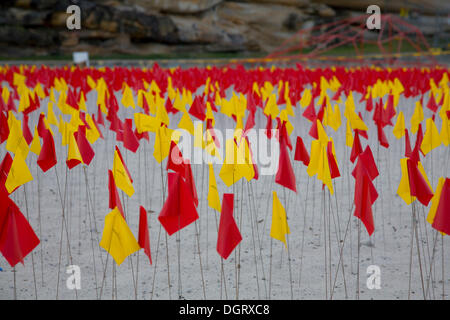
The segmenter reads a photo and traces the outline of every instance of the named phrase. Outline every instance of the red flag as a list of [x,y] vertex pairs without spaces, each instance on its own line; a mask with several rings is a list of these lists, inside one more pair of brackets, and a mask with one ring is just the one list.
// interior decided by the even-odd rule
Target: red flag
[[14,267],[19,262],[24,263],[24,259],[40,242],[32,228],[15,203],[8,197],[4,194],[0,196],[2,205],[0,207],[0,251],[11,266]]
[[41,151],[38,158],[37,163],[43,172],[45,172],[57,164],[56,152],[55,151],[55,146],[52,134],[51,134],[50,130],[46,130],[46,131],[43,138],[43,143]]
[[298,161],[302,161],[305,166],[308,166],[310,161],[310,157],[306,148],[301,137],[299,135],[297,138],[296,145],[296,149],[295,153],[294,160]]
[[105,128],[105,124],[102,112],[99,104],[98,106],[97,122],[97,123],[103,125]]
[[139,142],[136,136],[132,130],[132,119],[125,119],[123,134],[123,144],[125,148],[133,152],[134,153],[136,152],[139,146]]
[[329,141],[327,147],[327,155],[330,171],[331,179],[333,179],[340,176],[340,174],[338,166],[334,156],[332,152],[332,143],[333,142]]
[[7,140],[9,135],[9,128],[7,118],[3,112],[0,112],[0,144]]
[[244,131],[244,135],[246,135],[248,131],[254,127],[255,125],[255,112],[250,112],[248,116]]
[[419,151],[421,151],[420,149],[423,139],[423,133],[421,124],[419,122],[419,124],[418,133],[417,131],[415,146],[411,154],[410,158],[414,163],[416,166],[419,160],[420,162],[420,155]]
[[86,137],[85,133],[86,127],[84,126],[80,126],[77,132],[75,132],[75,137],[82,159],[84,164],[89,165],[94,157],[95,153],[92,147]]
[[405,157],[411,157],[412,153],[411,145],[409,137],[409,134],[407,129],[405,129]]
[[411,195],[416,197],[423,205],[427,206],[429,202],[433,197],[433,193],[430,189],[424,178],[418,169],[417,164],[410,159],[407,159],[407,164],[409,180]]
[[369,236],[373,233],[374,229],[374,224],[372,211],[371,207],[377,198],[378,194],[369,176],[363,166],[363,164],[359,159],[355,168],[355,195],[354,199],[355,209],[354,216],[358,217],[362,221],[365,226]]
[[383,126],[379,123],[377,123],[377,126],[378,140],[381,146],[388,148],[389,146],[389,144],[386,136],[383,130]]
[[201,121],[204,121],[206,117],[206,107],[204,103],[203,102],[203,97],[197,96],[194,99],[194,100],[190,109],[189,108],[189,113]]
[[168,234],[171,235],[192,223],[199,218],[192,196],[191,191],[181,175],[177,172],[173,173],[169,171],[168,176],[168,184],[169,194],[159,215],[158,219]]
[[0,198],[2,193],[8,195],[9,193],[6,188],[5,185],[13,160],[10,154],[7,152],[1,164],[0,165]]
[[108,180],[109,198],[109,208],[113,210],[116,206],[124,218],[125,219],[123,208],[121,203],[117,189],[112,171],[108,169],[109,182]]
[[24,114],[23,118],[22,127],[23,135],[28,145],[32,142],[33,138],[33,135],[30,130],[28,124],[28,115]]
[[116,146],[115,145],[115,150],[116,150],[121,161],[124,167],[126,172],[129,177],[131,182],[133,183],[133,180],[129,171],[121,154],[120,149]]
[[314,106],[314,99],[311,99],[311,101],[309,105],[305,110],[302,115],[304,117],[314,123],[315,122],[317,117]]
[[427,108],[429,108],[434,114],[437,110],[438,108],[438,104],[437,106],[434,96],[434,95],[432,92],[429,100],[427,104]]
[[148,228],[147,213],[144,207],[140,206],[140,210],[139,229],[138,242],[140,247],[144,249],[144,252],[148,257],[151,265],[152,263],[151,252],[149,234]]
[[45,115],[44,113],[41,113],[38,122],[37,129],[39,137],[44,138],[45,135],[48,130],[45,125],[44,121]]
[[446,177],[446,180],[443,186],[438,206],[436,210],[434,221],[432,225],[435,229],[448,235],[450,234],[450,179]]
[[266,116],[267,118],[267,122],[266,126],[265,133],[269,140],[270,139],[272,138],[272,119],[270,115]]
[[239,230],[233,217],[234,199],[234,194],[230,194],[224,193],[222,203],[222,207],[218,232],[217,246],[216,249],[219,254],[223,259],[227,259],[236,246],[241,242],[242,238],[241,234]]
[[280,152],[278,170],[276,175],[275,182],[295,192],[297,192],[296,188],[296,184],[294,172],[289,158],[289,154],[287,148],[285,140],[281,138],[280,145]]
[[362,148],[359,137],[359,133],[355,131],[355,135],[351,152],[350,159],[353,164],[354,162],[358,156],[362,151]]
[[195,207],[199,206],[198,205],[198,198],[195,185],[194,178],[189,160],[186,160],[185,171],[183,177],[188,185],[191,192],[192,198],[194,202]]
[[[373,155],[373,154],[369,146],[366,146],[366,149],[360,154],[358,158],[358,162],[361,162],[362,166],[366,170],[369,177],[372,181],[376,178],[379,174]],[[355,168],[352,172],[353,177],[356,178],[356,166]]]
[[185,168],[184,163],[185,161],[177,145],[174,141],[171,141],[168,160],[167,163],[166,170],[170,169],[183,175],[184,177],[185,172]]

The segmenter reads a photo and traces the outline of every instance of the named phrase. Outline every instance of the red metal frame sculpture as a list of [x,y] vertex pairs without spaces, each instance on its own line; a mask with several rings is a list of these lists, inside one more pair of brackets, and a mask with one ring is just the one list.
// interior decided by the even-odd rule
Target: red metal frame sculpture
[[[342,60],[353,62],[375,58],[381,63],[395,64],[398,58],[402,56],[402,45],[404,41],[408,43],[416,50],[408,55],[415,58],[414,65],[419,65],[436,64],[435,58],[429,54],[423,54],[429,52],[430,46],[420,30],[415,26],[392,14],[382,14],[380,18],[382,27],[378,30],[369,30],[366,26],[367,15],[356,16],[315,26],[311,28],[301,30],[293,36],[282,43],[280,47],[270,54],[267,58],[309,59],[332,60]],[[338,47],[349,45],[353,45],[355,52],[354,57],[327,56],[327,52]],[[373,55],[364,55],[364,45],[373,44],[378,46],[380,53]],[[375,37],[371,36],[367,37],[368,33],[373,33],[375,32],[379,34]],[[397,40],[396,48],[391,44]],[[305,52],[306,49],[310,50]]]

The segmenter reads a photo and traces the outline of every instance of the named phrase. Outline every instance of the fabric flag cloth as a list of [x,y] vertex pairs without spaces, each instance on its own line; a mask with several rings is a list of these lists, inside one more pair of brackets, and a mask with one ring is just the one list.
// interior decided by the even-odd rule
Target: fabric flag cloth
[[70,170],[79,164],[83,162],[78,146],[76,142],[74,134],[70,134],[69,137],[69,141],[68,154],[66,162],[66,164],[69,169]]
[[209,183],[208,194],[207,198],[209,207],[213,208],[214,209],[218,212],[222,211],[221,210],[221,208],[220,197],[218,191],[215,177],[214,172],[213,166],[210,162],[209,167]]
[[21,153],[17,153],[14,158],[11,165],[7,178],[5,182],[5,186],[9,194],[10,194],[16,189],[22,185],[28,182],[33,180],[33,177]]
[[118,188],[124,191],[130,198],[134,193],[134,188],[132,184],[133,181],[127,167],[123,161],[122,155],[121,155],[120,151],[116,145],[114,156],[113,167],[113,173],[115,182]]
[[421,145],[420,144],[420,149],[425,155],[435,148],[441,145],[441,141],[440,134],[432,118],[428,118],[426,122],[426,128]]
[[362,151],[362,147],[360,142],[359,133],[355,131],[355,136],[353,140],[353,144],[350,156],[350,159],[353,164],[355,160],[356,160],[358,156]]
[[89,165],[95,155],[95,153],[91,145],[87,139],[86,136],[86,127],[84,126],[80,126],[77,132],[75,132],[75,136],[80,154],[82,158],[84,164]]
[[413,163],[412,159],[408,159],[407,162],[408,175],[409,179],[410,189],[411,195],[416,197],[423,205],[427,206],[429,202],[433,197],[433,193],[429,186],[429,183],[425,179],[421,172],[420,172],[418,168],[418,164]]
[[278,197],[275,191],[273,191],[273,195],[272,218],[272,222],[270,234],[271,237],[284,243],[284,244],[287,249],[286,236],[290,232],[287,220],[287,216],[285,210]]
[[191,191],[188,185],[179,172],[168,172],[168,196],[160,213],[158,219],[168,234],[171,235],[187,226],[199,218],[194,202]]
[[372,182],[372,180],[367,170],[363,161],[359,158],[355,168],[355,195],[354,199],[355,209],[354,216],[359,218],[363,223],[370,237],[374,230],[374,223],[373,219],[372,206],[378,196],[378,194]]
[[139,245],[123,217],[116,206],[105,218],[105,223],[101,240],[99,245],[110,254],[119,266],[127,257],[140,249]]
[[0,165],[0,195],[3,194],[9,194],[5,186],[5,183],[8,177],[13,160],[10,154],[7,152],[5,156]]
[[450,234],[450,179],[446,178],[441,190],[440,195],[439,202],[437,206],[432,227],[435,229],[448,235]]
[[295,176],[289,156],[285,139],[280,139],[280,150],[278,170],[275,178],[275,182],[297,193]]
[[38,158],[37,163],[43,172],[45,172],[57,164],[57,160],[56,155],[55,146],[52,134],[50,130],[46,130],[44,135],[44,139],[41,151]]
[[241,234],[235,221],[233,217],[234,199],[234,194],[230,194],[224,193],[222,201],[222,208],[220,218],[218,233],[217,245],[216,249],[219,254],[223,259],[227,259],[236,246],[241,242],[242,238]]
[[439,204],[442,190],[446,180],[444,177],[440,177],[433,197],[431,201],[432,203],[427,217],[427,221],[432,225],[436,214],[437,208]]
[[304,162],[302,163],[306,166],[308,166],[310,161],[310,157],[306,148],[301,137],[299,135],[297,138],[296,145],[296,149],[295,153],[294,160]]
[[117,189],[114,178],[114,176],[111,170],[108,170],[108,175],[109,179],[108,183],[109,195],[109,208],[113,210],[116,206],[118,209],[125,219],[124,212]]
[[148,257],[151,265],[152,263],[151,253],[150,242],[149,233],[148,229],[147,212],[144,207],[140,206],[140,210],[139,229],[138,242],[140,247],[144,249],[144,252]]
[[0,207],[0,251],[12,268],[19,262],[24,263],[24,259],[40,242],[31,226],[15,203],[8,197],[4,194],[0,194],[0,201],[2,204]]
[[125,119],[123,134],[123,144],[125,148],[133,152],[135,154],[140,144],[137,138],[132,129],[132,119]]
[[398,139],[401,139],[405,133],[405,122],[404,115],[402,111],[400,111],[397,117],[397,120],[395,125],[393,131],[394,136]]

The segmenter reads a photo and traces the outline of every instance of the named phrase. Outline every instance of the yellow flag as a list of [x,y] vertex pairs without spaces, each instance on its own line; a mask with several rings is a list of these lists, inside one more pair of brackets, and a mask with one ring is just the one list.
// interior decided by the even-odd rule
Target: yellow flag
[[448,146],[450,143],[450,122],[447,117],[446,115],[443,119],[442,117],[442,122],[440,136],[442,143],[446,146]]
[[214,208],[217,212],[221,212],[221,206],[220,199],[215,178],[213,166],[210,162],[209,167],[209,185],[208,194],[207,198],[209,207]]
[[5,186],[8,192],[10,193],[18,187],[28,182],[33,180],[33,177],[21,153],[15,154],[12,164],[5,183]]
[[272,119],[275,119],[278,115],[280,111],[277,105],[276,100],[276,96],[275,94],[271,94],[269,98],[264,109],[264,114],[268,116],[270,115]]
[[10,131],[9,134],[6,145],[6,149],[14,154],[21,153],[24,159],[28,156],[29,149],[28,145],[23,135],[21,127],[21,121],[15,118],[11,111],[9,113],[8,122]]
[[303,108],[307,107],[311,102],[312,97],[311,90],[309,89],[305,89],[303,92],[300,102],[300,104],[302,107]]
[[192,135],[194,135],[194,125],[192,121],[187,112],[183,112],[183,115],[178,125],[178,128],[183,129],[187,131]]
[[56,126],[58,125],[58,122],[53,110],[53,104],[50,100],[48,103],[48,107],[47,118],[49,123]]
[[77,160],[81,163],[83,163],[81,155],[79,150],[78,145],[75,139],[75,137],[73,133],[72,132],[69,136],[69,143],[67,160]]
[[119,266],[127,257],[140,249],[140,247],[137,241],[117,207],[115,207],[105,218],[105,222],[101,242],[98,244],[110,254]]
[[169,123],[169,117],[166,109],[164,105],[164,100],[159,97],[159,95],[156,95],[156,106],[157,104],[156,119],[158,120],[162,123],[166,124],[168,127]]
[[438,130],[432,118],[428,118],[426,122],[426,128],[421,146],[421,150],[425,155],[435,148],[439,146],[441,143],[440,135]]
[[171,138],[172,130],[169,129],[164,126],[160,126],[158,130],[156,132],[153,155],[157,162],[160,163],[168,156],[170,149]]
[[419,100],[418,102],[417,100],[415,109],[410,121],[411,121],[411,131],[414,135],[418,130],[418,127],[420,122],[424,120],[423,108]]
[[[232,185],[244,177],[249,181],[253,178],[255,174],[251,158],[249,154],[249,149],[245,139],[242,139],[240,144],[238,147],[233,139],[228,139],[226,142],[225,154],[225,158],[219,175],[223,181],[228,187]],[[239,141],[239,137],[237,140]]]
[[127,108],[131,106],[134,110],[135,106],[134,100],[133,98],[133,94],[131,89],[126,83],[125,86],[122,97],[121,101],[122,105],[126,107]]
[[37,131],[37,127],[35,127],[33,138],[33,139],[30,145],[30,151],[31,151],[37,155],[39,156],[41,149],[41,145],[39,136]]
[[404,115],[402,111],[400,111],[397,117],[397,120],[395,125],[393,131],[394,136],[398,139],[401,139],[405,134],[405,124]]
[[345,103],[345,108],[344,115],[350,123],[352,129],[357,129],[362,130],[367,132],[368,128],[366,125],[356,112],[355,109],[355,105],[353,97],[352,92],[350,92]]
[[401,170],[401,174],[402,174],[399,186],[397,190],[397,194],[404,200],[406,204],[410,204],[415,200],[415,196],[411,196],[409,178],[407,166],[407,158],[402,158],[404,159],[400,159]]
[[346,145],[351,148],[352,148],[353,144],[353,135],[350,126],[349,121],[347,121],[346,130]]
[[118,188],[119,188],[123,191],[130,197],[134,194],[134,189],[130,177],[125,169],[124,165],[121,160],[117,151],[116,149],[114,154],[113,169],[113,173],[114,179]]
[[90,114],[88,113],[86,113],[85,119],[87,124],[89,127],[90,128],[86,130],[86,137],[88,140],[90,144],[92,144],[100,137],[100,133],[97,128]]
[[328,187],[331,194],[333,194],[334,190],[332,185],[331,176],[326,148],[327,148],[327,144],[321,143],[320,140],[313,140],[311,144],[311,150],[310,161],[307,170],[308,175],[312,177],[317,174],[317,179],[319,180]]
[[330,113],[328,116],[328,125],[335,131],[337,131],[341,125],[341,116],[339,106],[336,104],[334,108],[334,110],[332,110],[331,106],[328,101],[329,108],[327,108],[328,112]]
[[140,113],[134,113],[134,117],[136,128],[139,134],[150,131],[156,133],[159,128],[161,124],[156,118],[149,115],[144,114]]
[[87,110],[86,102],[85,100],[83,92],[80,96],[79,106],[80,110],[88,111]]
[[271,237],[278,240],[283,242],[287,248],[286,235],[290,233],[285,210],[280,201],[275,191],[273,191],[273,197],[272,218],[272,222],[270,234]]
[[440,177],[438,181],[438,186],[437,184],[436,190],[431,201],[431,206],[426,220],[431,224],[433,224],[435,216],[439,203],[441,195],[442,190],[445,182],[445,178],[444,177]]

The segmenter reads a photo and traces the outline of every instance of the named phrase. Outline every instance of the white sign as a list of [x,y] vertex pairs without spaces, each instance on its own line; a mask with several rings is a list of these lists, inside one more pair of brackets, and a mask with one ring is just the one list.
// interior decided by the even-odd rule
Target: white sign
[[86,66],[89,66],[89,56],[88,52],[73,52],[73,60],[75,64],[84,63],[86,63]]

